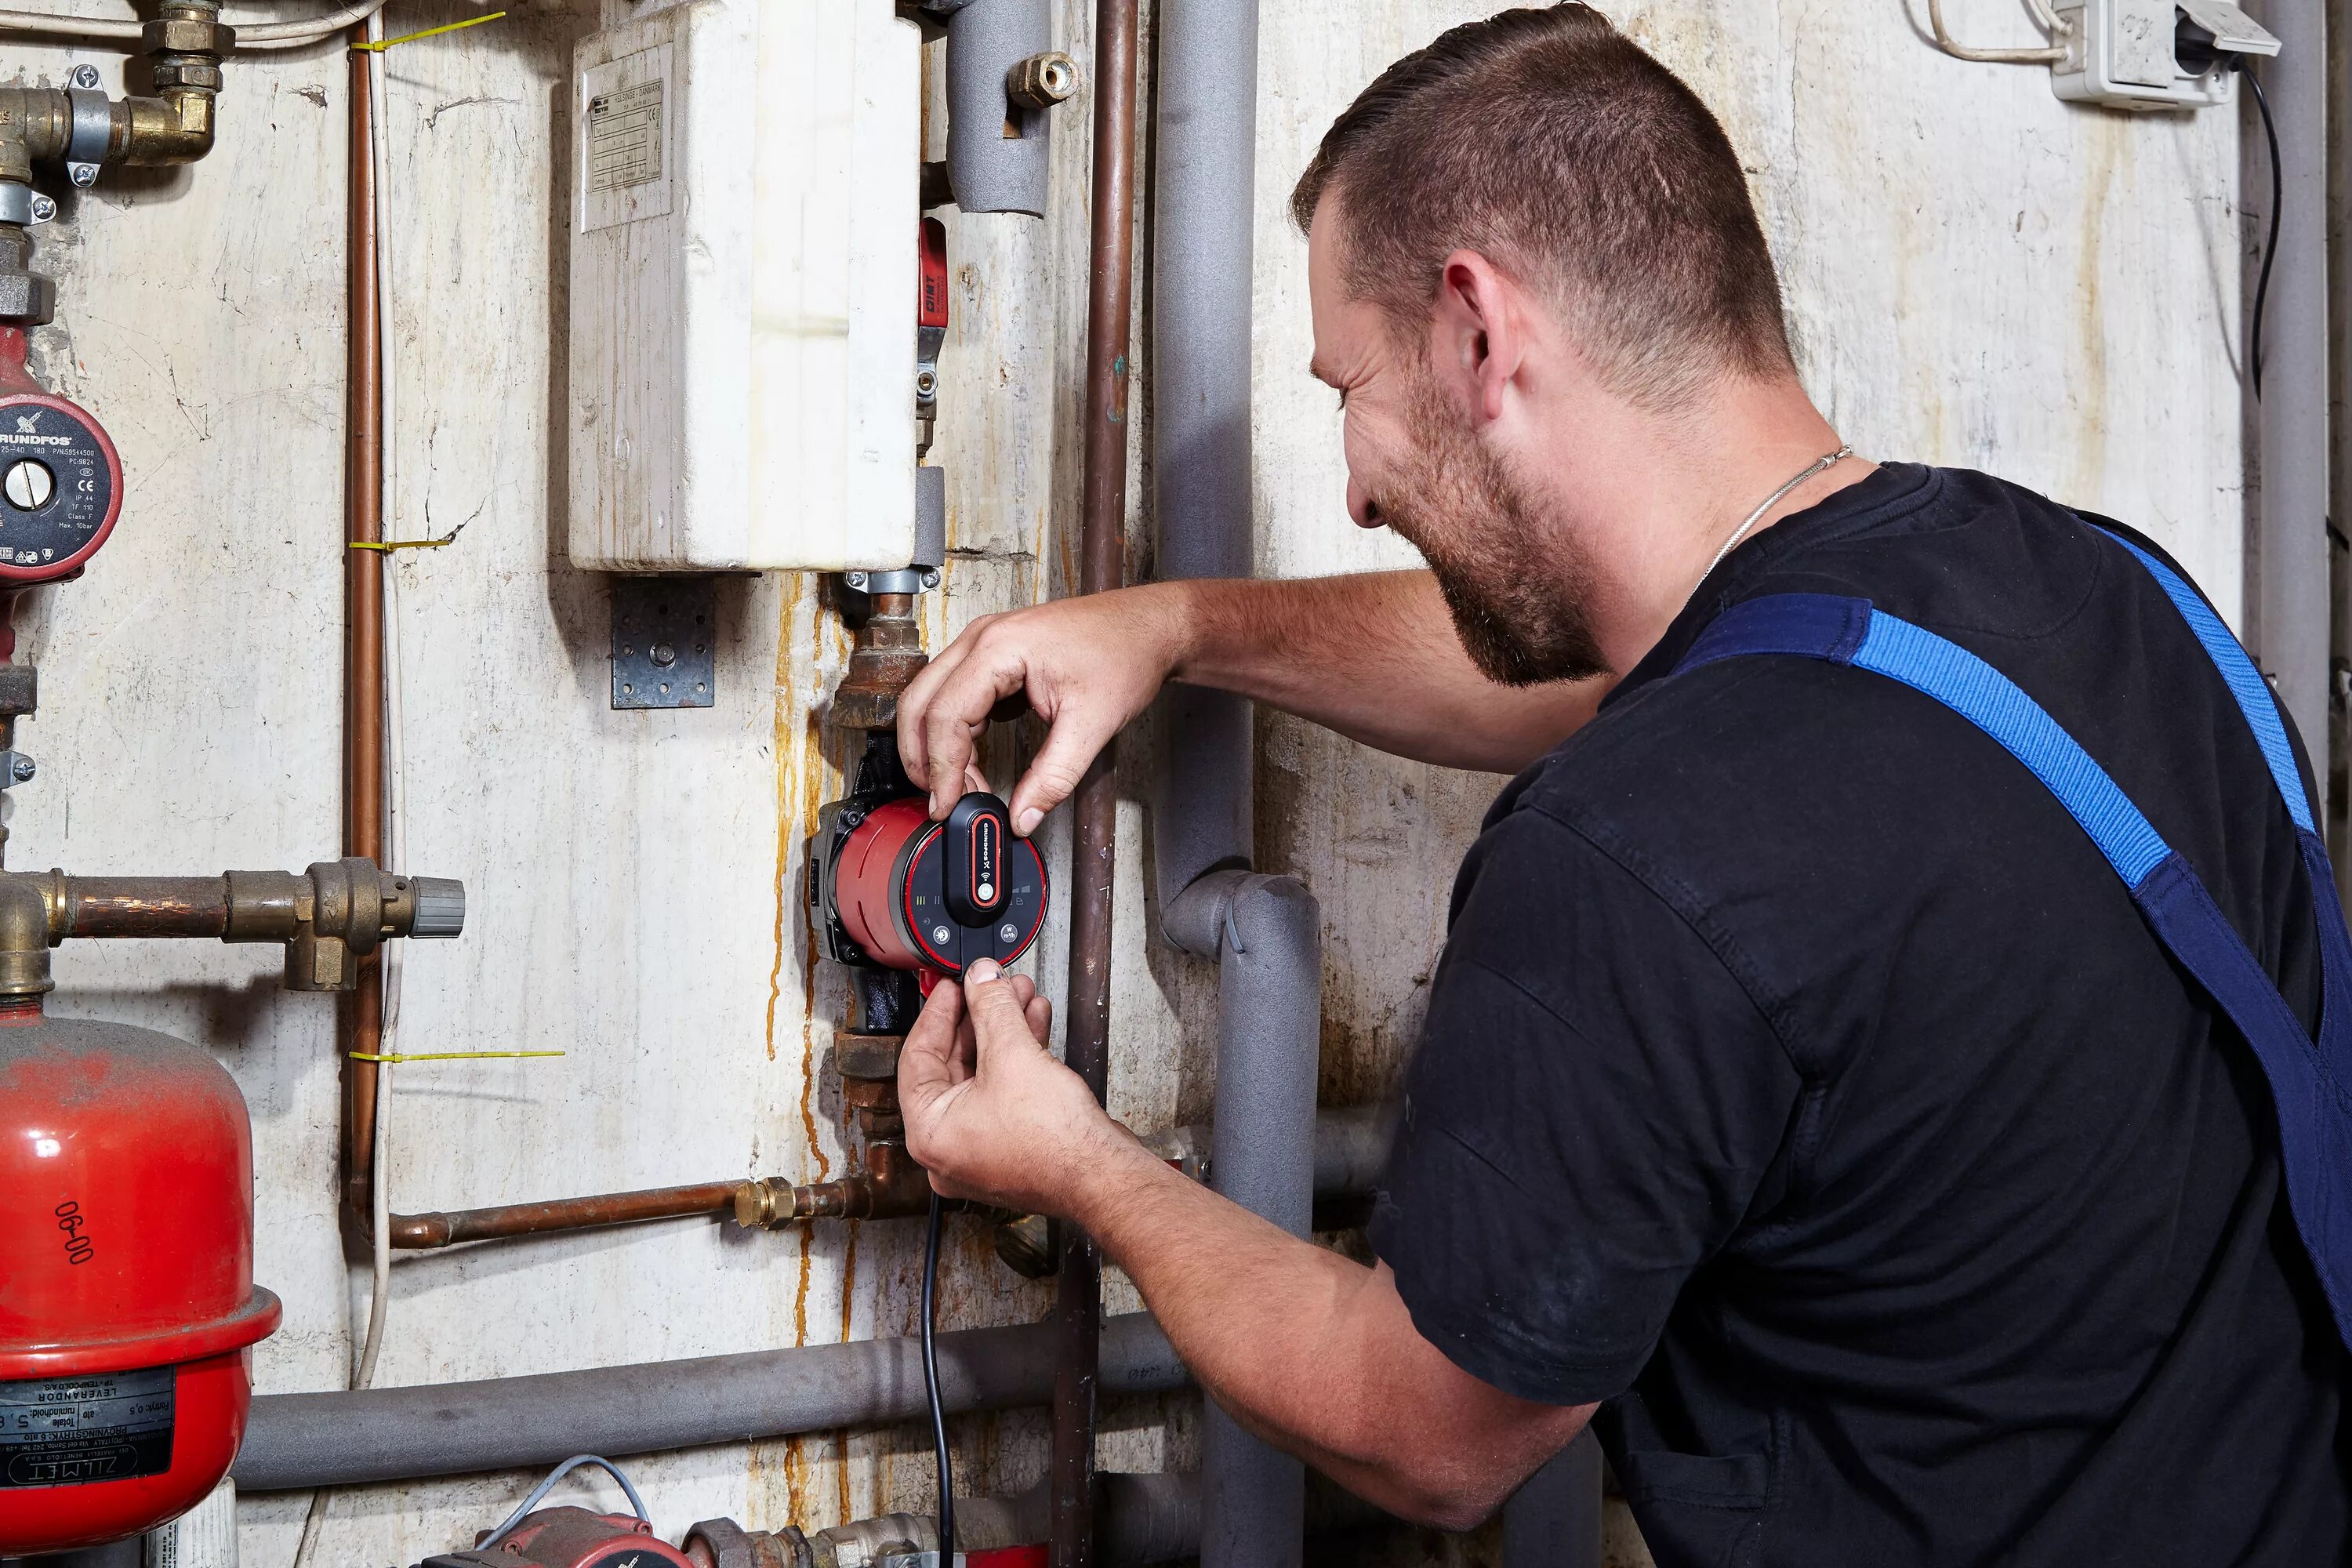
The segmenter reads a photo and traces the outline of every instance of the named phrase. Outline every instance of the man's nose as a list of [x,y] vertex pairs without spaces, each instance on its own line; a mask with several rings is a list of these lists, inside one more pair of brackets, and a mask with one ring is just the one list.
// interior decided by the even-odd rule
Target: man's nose
[[1347,488],[1347,504],[1351,520],[1360,528],[1372,529],[1385,526],[1379,509],[1361,482],[1351,476]]

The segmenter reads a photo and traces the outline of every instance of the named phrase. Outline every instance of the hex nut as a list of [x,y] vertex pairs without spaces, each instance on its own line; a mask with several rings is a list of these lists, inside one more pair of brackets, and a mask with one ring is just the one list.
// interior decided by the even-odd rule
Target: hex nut
[[41,324],[53,319],[55,296],[54,283],[47,278],[22,271],[0,271],[0,319]]
[[1024,58],[1009,68],[1007,75],[1007,94],[1014,103],[1035,109],[1050,108],[1071,98],[1078,89],[1079,70],[1071,57],[1062,51],[1045,51]]
[[142,49],[152,55],[162,53],[202,54],[218,57],[234,45],[234,29],[214,22],[169,17],[149,20],[142,29]]
[[222,69],[216,61],[189,56],[169,56],[156,58],[152,64],[154,83],[159,90],[173,88],[205,89],[217,92],[221,88],[224,80]]

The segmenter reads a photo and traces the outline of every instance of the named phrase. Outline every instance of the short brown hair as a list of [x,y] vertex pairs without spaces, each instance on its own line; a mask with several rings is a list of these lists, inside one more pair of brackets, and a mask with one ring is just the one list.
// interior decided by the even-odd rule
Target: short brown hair
[[1717,121],[1691,89],[1586,4],[1517,8],[1456,27],[1387,68],[1333,124],[1293,193],[1291,214],[1305,233],[1327,195],[1335,194],[1349,247],[1349,289],[1380,304],[1402,330],[1419,331],[1439,286],[1444,258],[1458,248],[1473,248],[1549,296],[1599,374],[1622,394],[1653,405],[1667,403],[1710,373],[1784,374],[1791,364],[1776,273],[1736,154]]

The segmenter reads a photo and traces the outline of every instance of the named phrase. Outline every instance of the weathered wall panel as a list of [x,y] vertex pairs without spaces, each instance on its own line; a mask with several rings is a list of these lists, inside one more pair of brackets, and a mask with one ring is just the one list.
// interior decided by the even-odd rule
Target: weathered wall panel
[[[797,907],[802,837],[843,760],[819,723],[847,646],[814,578],[742,579],[721,592],[717,708],[617,715],[607,709],[604,587],[564,563],[565,74],[588,8],[522,4],[508,20],[391,52],[401,534],[466,531],[450,549],[400,555],[413,866],[469,881],[470,931],[410,959],[404,1044],[415,1050],[564,1048],[561,1059],[397,1068],[395,1204],[409,1208],[496,1202],[753,1173],[819,1176],[845,1159],[822,1068],[840,986],[812,968]],[[235,62],[217,153],[194,170],[109,180],[43,237],[62,300],[40,362],[113,429],[132,478],[122,529],[85,580],[28,595],[23,646],[45,668],[45,711],[23,733],[43,771],[9,805],[16,865],[159,872],[306,864],[337,840],[345,64],[335,47]],[[1979,464],[2143,525],[2175,548],[2224,605],[2237,602],[2240,486],[2234,126],[2223,120],[2127,120],[2058,105],[2038,70],[1945,61],[1896,3],[1626,6],[1622,19],[1716,104],[1748,163],[1779,250],[1806,379],[1865,453]],[[382,1377],[406,1384],[909,1331],[919,1261],[908,1227],[877,1225],[766,1236],[685,1223],[401,1262]],[[1057,119],[1052,218],[950,217],[955,314],[937,458],[951,473],[949,590],[926,608],[935,643],[977,615],[1060,592],[1076,574],[1088,111],[1081,101]],[[1328,912],[1325,1097],[1356,1102],[1382,1093],[1414,1036],[1454,867],[1497,781],[1402,763],[1270,717],[1261,721],[1260,859],[1308,879]],[[348,1291],[331,1217],[331,1004],[278,992],[271,954],[194,943],[65,949],[58,1007],[177,1029],[219,1054],[252,1101],[261,1167],[259,1277],[287,1298],[288,1327],[256,1357],[264,1390],[332,1386],[348,1355]],[[1360,569],[1409,558],[1395,542],[1347,525],[1330,395],[1307,380],[1303,249],[1282,216],[1289,182],[1331,116],[1389,59],[1486,5],[1460,0],[1267,0],[1261,67],[1257,560],[1273,574]],[[1113,1109],[1144,1129],[1206,1114],[1213,983],[1149,939],[1146,734],[1123,763]],[[667,1530],[708,1514],[820,1523],[929,1499],[928,1453],[911,1431],[719,1448],[632,1465]],[[497,1517],[524,1478],[497,1477],[340,1497],[322,1562],[411,1563]],[[1047,1292],[1013,1279],[960,1226],[944,1317],[959,1323],[1038,1316]],[[1043,1469],[1042,1421],[1024,1414],[964,1425],[959,1451],[977,1483],[1022,1487]],[[1183,1463],[1193,1438],[1181,1401],[1115,1413],[1111,1463]],[[245,1504],[247,1562],[290,1559],[302,1499]],[[1954,0],[1954,24],[1984,35],[2021,25],[2008,6]],[[1058,0],[1057,41],[1089,60],[1087,0]],[[455,6],[402,1],[394,32],[456,18]],[[1034,963],[1056,992],[1066,954],[1057,924]],[[60,76],[64,52],[12,47],[28,70]],[[1486,1561],[1489,1538],[1465,1551],[1424,1542],[1411,1555]],[[1034,737],[1005,733],[991,761],[1008,771]]]

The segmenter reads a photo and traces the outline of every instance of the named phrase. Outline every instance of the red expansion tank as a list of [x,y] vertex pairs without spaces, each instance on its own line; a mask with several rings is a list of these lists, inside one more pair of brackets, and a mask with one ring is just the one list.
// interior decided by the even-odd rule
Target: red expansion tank
[[278,1300],[253,1284],[253,1177],[247,1108],[229,1074],[199,1048],[157,1032],[106,1022],[44,1017],[33,1010],[0,1018],[0,1559],[118,1541],[164,1523],[198,1503],[226,1472],[243,1436],[250,1399],[249,1347],[278,1325]]

